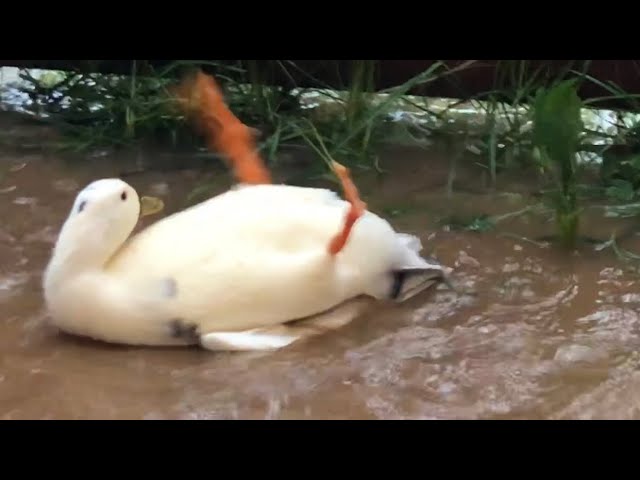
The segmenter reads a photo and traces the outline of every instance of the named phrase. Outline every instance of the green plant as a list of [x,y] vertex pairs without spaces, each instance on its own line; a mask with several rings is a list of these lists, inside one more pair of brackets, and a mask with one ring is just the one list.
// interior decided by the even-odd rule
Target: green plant
[[[77,72],[68,72],[54,78],[50,75],[37,79],[24,71],[21,76],[26,83],[22,90],[32,99],[32,110],[40,114],[46,114],[43,120],[56,125],[65,138],[60,147],[79,151],[104,146],[126,147],[147,139],[160,140],[168,138],[174,146],[180,142],[191,143],[195,139],[192,131],[175,108],[168,88],[175,80],[173,73],[176,69],[193,67],[190,63],[178,61],[157,72],[151,72],[140,67],[137,62],[132,61],[130,76]],[[226,68],[234,71],[235,67],[221,66],[214,62],[203,62],[220,67],[223,76]]]
[[579,231],[580,212],[578,203],[577,192],[576,154],[579,148],[583,126],[581,115],[582,102],[577,92],[575,79],[560,82],[547,89],[539,89],[533,103],[533,142],[540,154],[542,163],[546,170],[552,172],[558,188],[552,195],[552,201],[555,208],[556,220],[560,242],[569,249],[575,247]]

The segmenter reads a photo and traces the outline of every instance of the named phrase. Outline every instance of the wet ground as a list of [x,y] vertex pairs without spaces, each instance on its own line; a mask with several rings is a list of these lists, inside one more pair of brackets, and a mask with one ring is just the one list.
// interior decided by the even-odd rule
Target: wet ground
[[[478,169],[458,170],[455,195],[448,197],[445,187],[449,164],[445,155],[396,150],[384,156],[383,167],[393,165],[392,173],[378,177],[368,174],[357,177],[370,208],[385,214],[397,228],[420,235],[427,250],[454,269],[454,282],[476,292],[476,296],[456,294],[445,288],[431,291],[402,306],[385,306],[338,331],[272,354],[216,354],[196,349],[153,349],[116,347],[63,335],[48,326],[42,299],[41,276],[57,233],[79,188],[95,178],[142,170],[125,178],[142,194],[161,195],[169,212],[182,208],[190,191],[210,179],[219,191],[230,183],[224,170],[185,154],[172,158],[185,169],[160,172],[145,170],[145,163],[154,159],[172,160],[171,154],[129,153],[116,160],[109,152],[74,156],[48,152],[37,147],[49,138],[47,133],[9,125],[2,127],[14,140],[24,134],[21,148],[0,143],[0,275],[0,419],[18,419],[538,419],[640,418],[640,292],[636,278],[610,253],[584,247],[576,255],[495,232],[479,233],[443,229],[437,222],[445,216],[514,211],[524,206],[535,187],[504,177],[499,190],[518,194],[493,194],[484,192]],[[551,226],[524,216],[500,228],[531,237],[549,233]],[[612,225],[595,216],[586,218],[584,226],[592,235],[607,239]],[[624,246],[640,252],[640,243],[632,238]]]

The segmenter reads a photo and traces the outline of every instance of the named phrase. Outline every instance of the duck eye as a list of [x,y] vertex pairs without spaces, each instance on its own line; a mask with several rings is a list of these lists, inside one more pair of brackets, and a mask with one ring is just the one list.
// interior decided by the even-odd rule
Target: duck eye
[[87,201],[85,200],[81,202],[78,207],[78,213],[82,212],[84,209],[87,203]]
[[122,201],[126,201],[127,197],[127,192],[125,191],[123,191],[120,197]]

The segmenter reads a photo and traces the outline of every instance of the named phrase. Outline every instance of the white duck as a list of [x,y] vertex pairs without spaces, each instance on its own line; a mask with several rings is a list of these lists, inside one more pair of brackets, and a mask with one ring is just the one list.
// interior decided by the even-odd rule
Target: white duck
[[[357,298],[403,301],[444,278],[442,265],[418,256],[422,245],[417,237],[395,232],[388,222],[368,210],[357,220],[344,248],[336,255],[327,254],[328,243],[340,231],[350,205],[330,190],[281,185],[243,185],[161,220],[129,239],[141,212],[139,197],[131,186],[119,179],[101,179],[90,184],[78,194],[60,233],[44,275],[44,294],[53,324],[63,331],[108,342],[135,345],[198,345],[211,350],[260,350],[280,348],[308,335],[308,329],[294,327],[293,320],[306,319],[306,323],[333,329],[350,321],[358,313]],[[333,308],[345,304],[348,310]]]
[[215,81],[200,72],[180,87],[189,110],[195,105],[200,129],[210,134],[211,145],[227,154],[241,185],[184,211],[166,217],[129,239],[141,212],[139,197],[133,188],[117,178],[94,181],[79,193],[58,239],[44,277],[44,294],[54,324],[64,331],[109,342],[144,345],[175,345],[198,344],[210,350],[256,350],[280,348],[321,329],[336,328],[349,322],[361,311],[361,298],[405,300],[440,280],[446,280],[442,266],[419,256],[421,245],[417,237],[395,232],[388,222],[367,210],[343,166],[334,165],[349,201],[345,201],[329,190],[273,184],[252,143],[250,130],[230,112]]

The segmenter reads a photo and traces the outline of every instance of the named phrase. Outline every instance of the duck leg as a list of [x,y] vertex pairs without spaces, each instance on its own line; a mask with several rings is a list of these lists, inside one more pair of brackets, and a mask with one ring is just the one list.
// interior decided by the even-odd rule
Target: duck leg
[[270,174],[258,152],[255,144],[256,130],[242,123],[226,105],[222,91],[213,77],[206,75],[199,70],[194,77],[187,77],[175,90],[180,104],[190,117],[195,117],[196,128],[207,138],[208,146],[211,150],[219,152],[227,158],[236,178],[240,183],[251,184],[271,184]]
[[342,250],[346,244],[354,224],[364,213],[366,209],[366,204],[360,199],[358,191],[350,176],[348,169],[337,162],[333,161],[333,168],[341,183],[344,193],[345,198],[351,205],[347,213],[342,230],[331,240],[328,249],[330,254],[334,256]]

